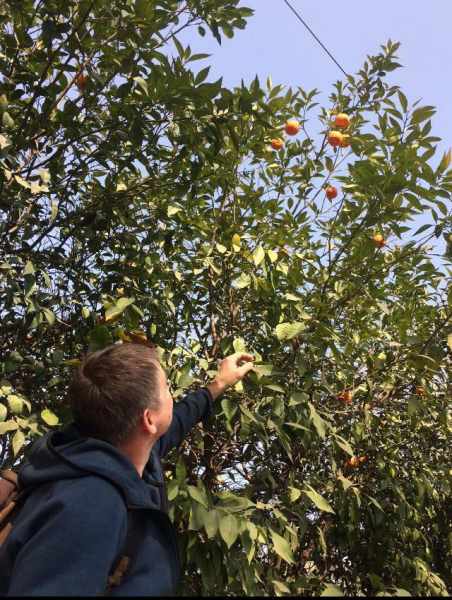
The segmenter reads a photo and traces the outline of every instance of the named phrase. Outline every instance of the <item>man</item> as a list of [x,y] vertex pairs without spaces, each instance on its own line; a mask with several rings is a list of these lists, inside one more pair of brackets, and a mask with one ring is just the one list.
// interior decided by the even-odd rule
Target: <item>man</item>
[[74,418],[74,423],[56,432],[47,434],[35,444],[19,476],[19,488],[31,490],[0,553],[0,595],[58,596],[65,595],[80,596],[103,595],[114,563],[124,546],[131,517],[139,522],[139,540],[133,544],[137,554],[126,569],[120,585],[109,587],[110,596],[141,596],[166,595],[174,591],[179,579],[179,555],[174,531],[167,513],[167,503],[161,459],[184,439],[189,430],[211,414],[214,399],[228,388],[239,382],[253,367],[252,356],[238,351],[221,362],[218,376],[206,386],[173,405],[164,370],[158,362],[158,350],[135,344],[118,344],[88,355],[73,377],[68,392],[68,399]]

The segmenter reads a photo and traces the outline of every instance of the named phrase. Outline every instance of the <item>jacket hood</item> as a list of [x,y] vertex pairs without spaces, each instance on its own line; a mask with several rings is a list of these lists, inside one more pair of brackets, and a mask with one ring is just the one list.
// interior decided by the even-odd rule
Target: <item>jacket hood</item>
[[131,460],[123,453],[111,444],[86,435],[73,424],[54,432],[50,432],[35,443],[27,461],[20,471],[19,480],[21,487],[35,486],[50,482],[96,475],[108,480],[120,489],[128,506],[159,508],[151,500],[147,487]]

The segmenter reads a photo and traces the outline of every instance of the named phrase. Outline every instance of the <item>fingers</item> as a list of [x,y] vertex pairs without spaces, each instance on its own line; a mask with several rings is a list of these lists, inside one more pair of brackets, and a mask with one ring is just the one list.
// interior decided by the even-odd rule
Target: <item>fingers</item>
[[248,363],[240,367],[239,368],[240,373],[243,375],[247,374],[250,371],[254,368],[254,364],[252,363]]
[[254,360],[253,355],[248,353],[242,352],[236,352],[229,357],[227,357],[231,359],[236,363],[246,361],[252,361]]

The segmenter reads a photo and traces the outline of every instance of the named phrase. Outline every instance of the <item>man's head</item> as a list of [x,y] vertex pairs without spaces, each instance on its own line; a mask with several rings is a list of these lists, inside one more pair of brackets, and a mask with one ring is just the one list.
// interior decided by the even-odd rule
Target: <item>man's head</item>
[[91,435],[117,446],[128,442],[140,427],[144,426],[146,434],[160,437],[168,428],[172,418],[172,399],[167,385],[165,372],[159,362],[157,348],[149,348],[141,345],[128,343],[111,346],[88,355],[75,373],[68,390],[68,400],[75,422]]

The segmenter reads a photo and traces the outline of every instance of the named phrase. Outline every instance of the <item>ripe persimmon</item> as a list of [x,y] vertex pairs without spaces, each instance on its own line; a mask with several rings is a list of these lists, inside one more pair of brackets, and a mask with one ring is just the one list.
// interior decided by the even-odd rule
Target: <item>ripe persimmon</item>
[[339,398],[341,402],[342,405],[350,404],[352,401],[353,396],[352,392],[348,391],[344,392],[342,392],[339,396]]
[[300,129],[300,124],[298,121],[294,120],[290,120],[286,123],[285,128],[285,130],[286,134],[292,136],[298,134],[298,133]]
[[381,248],[387,245],[387,243],[382,234],[377,234],[373,236],[373,240],[375,244],[376,244],[378,248]]
[[331,186],[327,188],[326,195],[329,200],[331,200],[337,197],[338,193],[338,191],[336,187],[331,187]]
[[273,139],[271,142],[271,146],[273,150],[280,150],[283,146],[283,141],[279,139]]
[[343,113],[340,113],[335,117],[334,124],[336,127],[343,128],[347,127],[350,123],[350,118],[347,114]]
[[80,90],[84,90],[85,88],[85,83],[87,76],[85,73],[81,73],[77,76],[76,80],[76,84],[77,86]]
[[328,136],[328,142],[331,146],[335,147],[339,146],[342,142],[343,140],[343,136],[341,132],[337,131],[331,131]]

